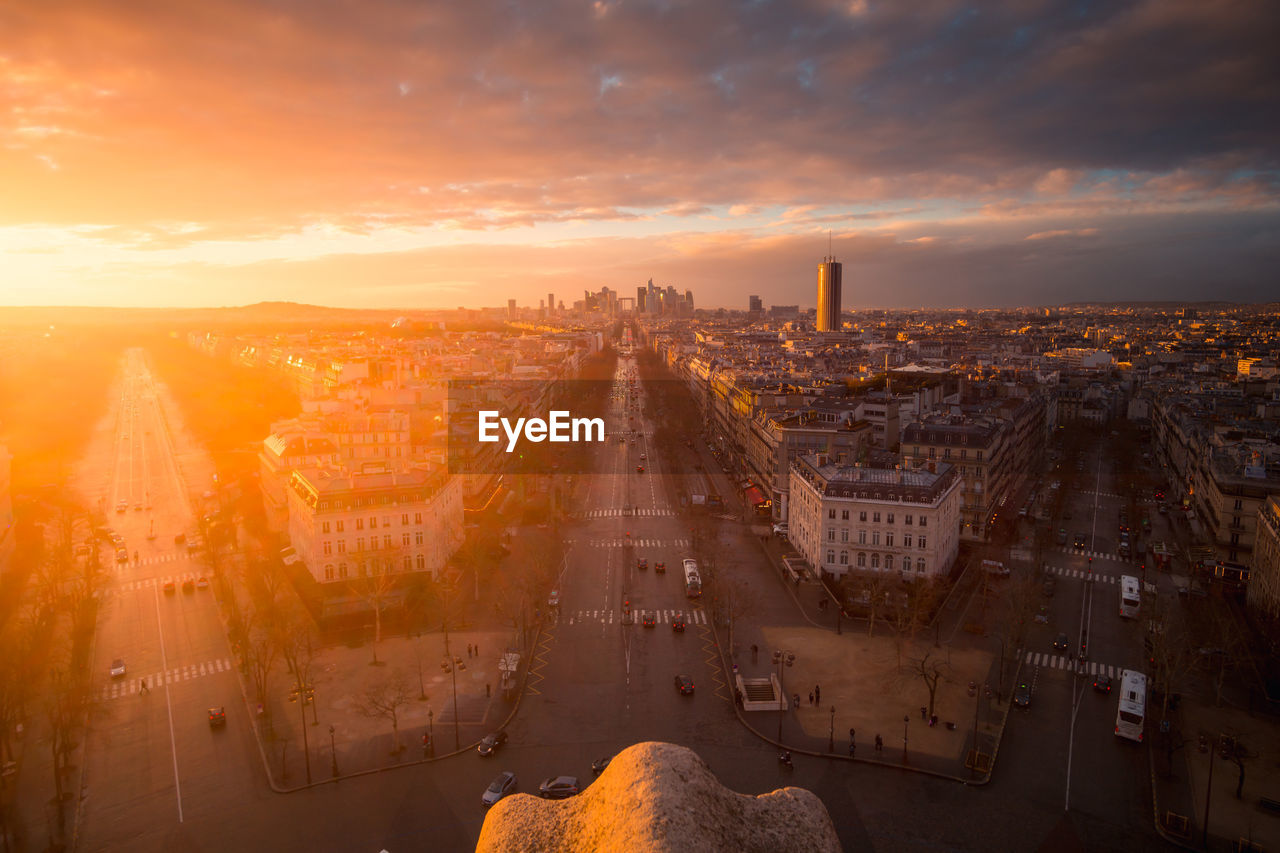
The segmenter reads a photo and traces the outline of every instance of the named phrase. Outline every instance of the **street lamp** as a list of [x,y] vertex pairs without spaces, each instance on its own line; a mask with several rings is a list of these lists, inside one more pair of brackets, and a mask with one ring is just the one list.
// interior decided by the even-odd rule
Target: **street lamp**
[[434,753],[433,719],[433,710],[429,709],[428,713],[429,721],[429,726],[430,752],[433,757]]
[[781,742],[782,730],[782,720],[789,701],[786,693],[783,676],[784,666],[793,666],[796,657],[794,653],[788,650],[775,650],[773,654],[773,661],[777,668],[777,676],[779,691],[781,695],[781,702],[779,706],[779,711],[777,741]]
[[909,714],[904,716],[904,727],[903,750],[903,761],[904,765],[908,763],[908,754],[907,750],[908,740],[908,733],[910,718]]
[[338,765],[336,759],[335,729],[333,725],[329,725],[329,732],[331,740],[332,774],[336,778],[339,774]]

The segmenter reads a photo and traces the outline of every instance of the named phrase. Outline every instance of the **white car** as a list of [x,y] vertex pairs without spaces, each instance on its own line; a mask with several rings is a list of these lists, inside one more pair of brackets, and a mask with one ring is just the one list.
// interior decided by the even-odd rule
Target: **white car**
[[126,674],[127,668],[123,659],[114,659],[111,665],[110,674],[112,678],[121,678]]
[[785,522],[778,523],[773,526],[773,531],[775,535],[786,537],[789,531],[789,525]]

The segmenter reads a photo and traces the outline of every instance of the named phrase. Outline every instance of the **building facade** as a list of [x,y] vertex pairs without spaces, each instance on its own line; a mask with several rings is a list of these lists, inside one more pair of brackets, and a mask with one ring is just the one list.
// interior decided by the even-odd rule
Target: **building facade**
[[1274,625],[1280,623],[1280,498],[1273,495],[1268,498],[1258,510],[1253,562],[1247,590],[1247,604],[1252,611]]
[[816,569],[838,578],[852,571],[894,573],[903,578],[932,578],[948,574],[958,554],[961,483],[956,467],[942,462],[932,470],[907,470],[900,467],[880,468],[829,462],[825,456],[818,454],[798,458],[791,466],[789,540]]
[[986,420],[979,422],[954,418],[946,423],[914,423],[907,426],[902,435],[902,457],[905,466],[918,470],[944,463],[956,466],[962,484],[962,498],[958,520],[961,537],[967,541],[981,541],[985,538],[1000,498],[1010,491],[1012,471],[1012,432],[1008,422]]

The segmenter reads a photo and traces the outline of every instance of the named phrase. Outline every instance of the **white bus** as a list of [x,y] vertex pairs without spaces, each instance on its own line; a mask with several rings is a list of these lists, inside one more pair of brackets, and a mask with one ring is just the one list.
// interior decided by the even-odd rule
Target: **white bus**
[[1121,617],[1128,618],[1137,618],[1140,604],[1140,587],[1138,578],[1128,575],[1119,577],[1119,586],[1120,605],[1119,612]]
[[1139,742],[1143,742],[1146,694],[1146,677],[1140,672],[1125,669],[1121,675],[1119,697],[1115,729],[1116,736]]
[[683,563],[686,591],[687,598],[699,598],[701,595],[701,582],[696,561],[692,559],[684,559]]

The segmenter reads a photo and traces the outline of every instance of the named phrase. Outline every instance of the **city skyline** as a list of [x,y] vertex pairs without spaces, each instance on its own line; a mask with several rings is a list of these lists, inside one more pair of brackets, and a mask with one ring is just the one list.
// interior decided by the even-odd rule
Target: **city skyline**
[[527,8],[275,7],[214,6],[156,14],[95,5],[23,8],[8,21],[0,71],[13,107],[0,123],[0,168],[8,193],[0,208],[0,252],[7,270],[0,305],[218,306],[280,301],[369,308],[447,308],[513,299],[534,306],[546,293],[633,289],[648,278],[699,294],[699,306],[741,308],[752,293],[768,304],[813,305],[813,264],[828,252],[850,268],[845,308],[1005,307],[1087,301],[1264,300],[1279,256],[1275,91],[1267,58],[1276,12],[1267,6],[1146,3],[976,10],[948,1],[910,10],[864,1],[779,7],[601,3]]

